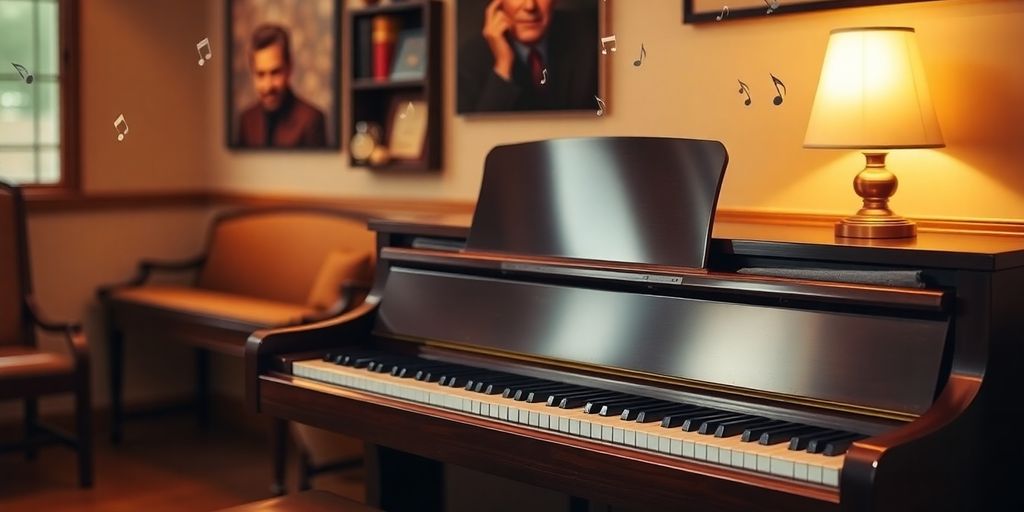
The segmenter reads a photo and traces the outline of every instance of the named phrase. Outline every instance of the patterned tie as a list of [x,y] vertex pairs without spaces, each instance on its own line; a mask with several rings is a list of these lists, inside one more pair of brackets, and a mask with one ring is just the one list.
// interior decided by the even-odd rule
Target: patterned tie
[[531,47],[528,57],[528,62],[531,73],[533,86],[538,89],[543,85],[541,81],[545,79],[544,75],[544,64],[540,52],[535,47]]

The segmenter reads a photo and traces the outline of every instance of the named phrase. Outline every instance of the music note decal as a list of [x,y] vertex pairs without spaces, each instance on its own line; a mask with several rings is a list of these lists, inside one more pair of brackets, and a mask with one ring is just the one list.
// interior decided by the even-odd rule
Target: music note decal
[[716,21],[722,21],[724,17],[728,17],[730,10],[728,6],[723,6],[722,13],[717,16],[716,17]]
[[634,61],[633,65],[636,67],[640,67],[642,64],[646,56],[646,51],[644,46],[642,42],[641,47],[640,58]]
[[596,111],[596,115],[599,116],[603,116],[605,112],[606,106],[605,102],[599,97],[596,94],[594,97],[596,100],[598,104],[598,110]]
[[608,51],[615,52],[617,51],[616,44],[616,38],[615,34],[610,36],[606,36],[601,38],[601,47],[602,45],[601,53],[607,55]]
[[542,78],[540,81],[540,85],[545,85],[547,81],[547,69],[545,68],[543,69],[542,70]]
[[[212,58],[212,49],[208,38],[205,38],[196,44],[196,49],[200,56],[198,63],[201,67],[204,65],[206,61]],[[204,47],[206,51],[204,56],[203,51]]]
[[26,84],[32,84],[34,80],[34,76],[23,66],[19,64],[11,62],[12,64]]
[[399,114],[399,118],[404,120],[404,119],[415,112],[415,107],[411,101],[409,101],[404,111]]
[[750,90],[748,86],[742,81],[738,80],[740,86],[739,93],[744,94],[748,95],[744,103],[747,106],[751,106],[752,100],[750,94]]
[[778,9],[780,4],[780,0],[763,0],[768,7],[767,14],[771,14]]
[[[773,74],[770,73],[773,83],[774,84],[778,94],[773,100],[773,104],[777,106],[782,104],[784,100],[784,96],[787,92],[785,84]],[[781,90],[778,88],[781,86]]]
[[125,137],[129,130],[124,114],[120,114],[113,124],[118,133],[117,138],[118,141],[123,141]]

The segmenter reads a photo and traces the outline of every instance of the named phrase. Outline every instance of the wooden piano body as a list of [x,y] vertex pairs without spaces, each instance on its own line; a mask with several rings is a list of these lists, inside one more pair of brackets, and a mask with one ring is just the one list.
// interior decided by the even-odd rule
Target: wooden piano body
[[[374,289],[364,305],[337,319],[309,326],[255,333],[247,343],[247,401],[253,410],[351,435],[368,442],[368,499],[385,510],[440,510],[444,501],[442,463],[455,464],[601,502],[645,510],[1022,510],[1019,459],[1022,451],[1011,432],[1021,412],[1022,352],[1017,333],[1024,332],[1024,240],[1011,236],[922,232],[915,240],[837,243],[829,226],[787,226],[751,223],[717,223],[700,267],[603,260],[481,249],[488,200],[486,183],[472,228],[462,219],[373,221],[380,256]],[[351,368],[339,368],[342,377],[311,378],[309,371],[335,371],[319,358],[342,350],[370,350],[656,400],[856,433],[858,438],[839,456],[793,454],[782,446],[763,448],[691,433],[564,410]],[[926,288],[914,288],[737,273],[750,267],[869,274],[912,270],[925,277]],[[348,378],[359,385],[343,386],[332,380]]]

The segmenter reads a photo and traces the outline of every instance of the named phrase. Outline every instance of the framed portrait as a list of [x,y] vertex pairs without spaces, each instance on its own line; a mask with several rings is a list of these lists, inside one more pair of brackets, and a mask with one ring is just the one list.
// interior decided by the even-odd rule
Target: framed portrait
[[850,7],[929,1],[935,0],[733,0],[726,2],[719,0],[683,0],[683,23],[719,22],[738,19],[771,15]]
[[615,48],[614,36],[602,34],[604,0],[457,0],[457,113],[464,114],[544,111],[578,111],[593,114],[599,107],[596,98],[603,97],[603,69],[602,52]]
[[226,102],[227,145],[233,149],[268,149],[335,150],[340,147],[339,125],[340,109],[339,75],[340,43],[340,0],[227,0],[226,27],[228,35]]

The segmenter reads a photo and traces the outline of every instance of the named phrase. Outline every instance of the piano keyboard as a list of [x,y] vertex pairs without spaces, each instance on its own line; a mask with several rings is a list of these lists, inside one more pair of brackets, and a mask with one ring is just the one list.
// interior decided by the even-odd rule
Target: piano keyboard
[[295,361],[292,367],[295,376],[508,422],[643,450],[837,488],[845,451],[852,442],[867,437],[858,434],[680,403],[418,358],[353,349],[326,354],[323,360]]

